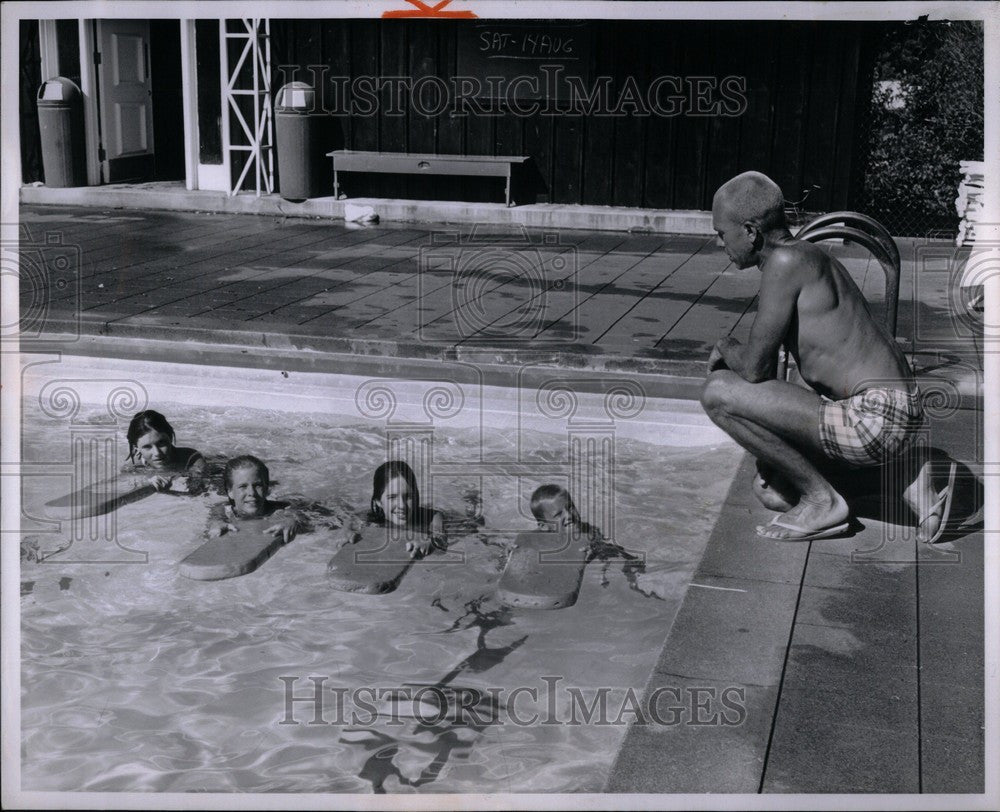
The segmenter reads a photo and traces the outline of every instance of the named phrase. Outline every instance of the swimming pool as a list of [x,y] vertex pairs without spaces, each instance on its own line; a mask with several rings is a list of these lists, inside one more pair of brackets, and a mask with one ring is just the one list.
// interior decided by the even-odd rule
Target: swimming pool
[[[390,381],[355,377],[64,357],[25,368],[23,376],[23,508],[21,570],[22,788],[30,790],[336,792],[600,792],[629,721],[628,696],[642,693],[740,460],[735,446],[707,421],[696,402],[644,400],[641,390],[609,382],[606,392],[579,396],[557,380],[540,388],[499,390],[482,385],[470,366],[442,367],[438,380]],[[389,455],[406,457],[417,471],[425,501],[448,514],[459,529],[446,553],[414,565],[394,593],[373,596],[336,592],[327,582],[326,563],[338,546],[336,531],[324,529],[298,537],[252,574],[217,582],[190,581],[177,574],[177,562],[197,546],[213,496],[153,495],[99,519],[58,527],[44,522],[44,501],[119,465],[125,455],[124,430],[131,414],[147,406],[165,413],[183,443],[215,459],[252,452],[270,465],[274,496],[292,495],[338,510],[367,506],[373,469]],[[570,486],[585,519],[600,527],[609,541],[587,568],[577,604],[559,611],[508,610],[493,596],[512,538],[532,525],[525,506],[532,489],[547,480]],[[608,709],[585,718],[595,699]]]

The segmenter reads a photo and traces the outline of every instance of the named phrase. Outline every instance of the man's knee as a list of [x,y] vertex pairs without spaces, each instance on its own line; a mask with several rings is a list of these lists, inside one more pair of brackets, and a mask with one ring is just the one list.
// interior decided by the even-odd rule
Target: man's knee
[[733,395],[740,379],[736,374],[729,370],[717,370],[709,375],[704,383],[701,395],[701,403],[706,412],[711,416],[730,412],[733,401]]

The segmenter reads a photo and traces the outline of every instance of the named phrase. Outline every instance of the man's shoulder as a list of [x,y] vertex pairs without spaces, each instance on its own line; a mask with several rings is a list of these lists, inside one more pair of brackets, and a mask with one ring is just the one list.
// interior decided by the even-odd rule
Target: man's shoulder
[[803,283],[829,271],[829,257],[824,251],[814,244],[799,239],[776,247],[761,268],[762,274],[774,278],[797,279]]

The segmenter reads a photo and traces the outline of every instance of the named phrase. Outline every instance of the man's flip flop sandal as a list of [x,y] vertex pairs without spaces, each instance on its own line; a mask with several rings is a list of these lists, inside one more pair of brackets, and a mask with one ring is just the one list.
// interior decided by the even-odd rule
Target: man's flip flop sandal
[[951,461],[948,483],[943,490],[939,492],[937,499],[932,506],[928,514],[918,520],[917,530],[932,517],[938,515],[940,510],[940,520],[939,525],[934,535],[924,543],[929,544],[934,544],[940,539],[944,532],[949,518],[957,469],[957,462]]
[[[780,541],[806,541],[831,538],[846,534],[850,527],[850,522],[845,522],[826,528],[818,530],[810,530],[797,525],[782,521],[779,513],[768,525],[756,527],[758,536],[771,540]],[[770,536],[760,531],[769,527],[775,527],[791,531],[797,535],[781,537]]]

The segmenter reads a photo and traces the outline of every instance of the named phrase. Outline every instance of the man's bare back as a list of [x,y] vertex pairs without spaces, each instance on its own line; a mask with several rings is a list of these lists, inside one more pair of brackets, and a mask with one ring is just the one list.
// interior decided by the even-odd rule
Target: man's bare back
[[775,285],[790,285],[798,289],[794,315],[785,339],[787,348],[795,359],[802,378],[819,394],[835,400],[852,396],[871,386],[890,387],[913,391],[913,374],[901,350],[874,318],[857,286],[841,263],[817,246],[807,242],[792,238],[775,249],[762,266],[761,297]]

